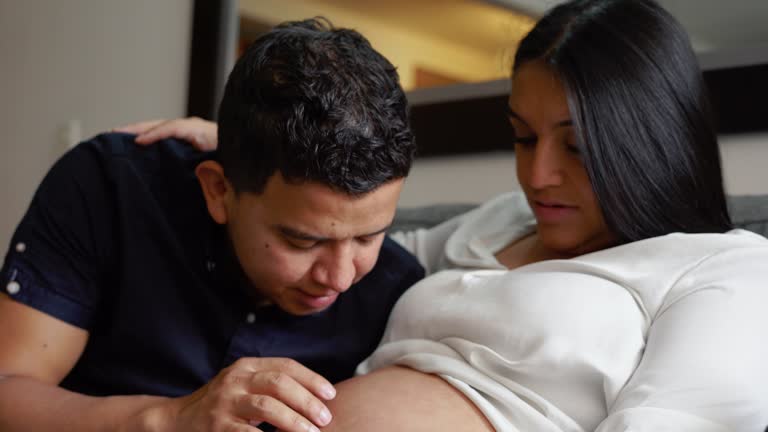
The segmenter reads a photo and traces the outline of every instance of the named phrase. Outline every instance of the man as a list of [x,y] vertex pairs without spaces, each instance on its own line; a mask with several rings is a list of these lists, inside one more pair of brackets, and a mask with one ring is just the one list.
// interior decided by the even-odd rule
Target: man
[[335,396],[331,383],[346,378],[375,347],[396,299],[424,273],[414,258],[385,237],[415,151],[404,97],[394,67],[353,30],[336,30],[316,20],[280,25],[249,48],[231,73],[219,112],[219,151],[203,155],[175,140],[140,149],[129,134],[103,134],[70,151],[50,170],[18,228],[0,275],[0,326],[0,431],[255,431],[262,421],[289,431],[312,431],[329,423],[331,416],[323,402]]

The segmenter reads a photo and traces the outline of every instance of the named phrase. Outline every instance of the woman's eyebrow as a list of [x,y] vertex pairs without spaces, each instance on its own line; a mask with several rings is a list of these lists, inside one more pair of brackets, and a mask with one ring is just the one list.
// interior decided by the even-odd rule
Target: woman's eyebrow
[[[511,119],[515,119],[521,122],[527,126],[527,124],[524,119],[510,108],[512,107],[507,107],[507,116]],[[565,119],[554,124],[554,127],[569,127],[574,125],[571,119]]]
[[510,107],[508,105],[506,110],[508,118],[513,119],[513,118],[521,122],[526,125],[528,124]]

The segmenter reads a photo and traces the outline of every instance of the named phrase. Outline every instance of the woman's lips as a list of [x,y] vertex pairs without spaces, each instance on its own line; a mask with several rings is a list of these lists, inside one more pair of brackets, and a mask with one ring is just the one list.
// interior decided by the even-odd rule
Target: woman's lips
[[559,202],[547,201],[534,201],[533,210],[539,223],[558,223],[573,216],[577,211],[579,207],[557,203]]

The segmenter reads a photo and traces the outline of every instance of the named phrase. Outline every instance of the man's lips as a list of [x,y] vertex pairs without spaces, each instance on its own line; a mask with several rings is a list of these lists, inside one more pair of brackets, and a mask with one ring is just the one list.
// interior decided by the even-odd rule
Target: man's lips
[[339,294],[337,291],[330,290],[320,293],[309,293],[297,288],[298,298],[299,302],[308,307],[314,309],[322,309],[331,305],[337,298]]

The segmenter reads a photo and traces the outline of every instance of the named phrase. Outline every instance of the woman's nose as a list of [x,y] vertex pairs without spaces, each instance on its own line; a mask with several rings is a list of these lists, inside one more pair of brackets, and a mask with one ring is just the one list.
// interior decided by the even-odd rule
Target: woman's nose
[[553,143],[540,140],[535,149],[530,168],[530,186],[536,189],[543,189],[549,187],[562,185],[563,180],[562,157],[556,149]]

